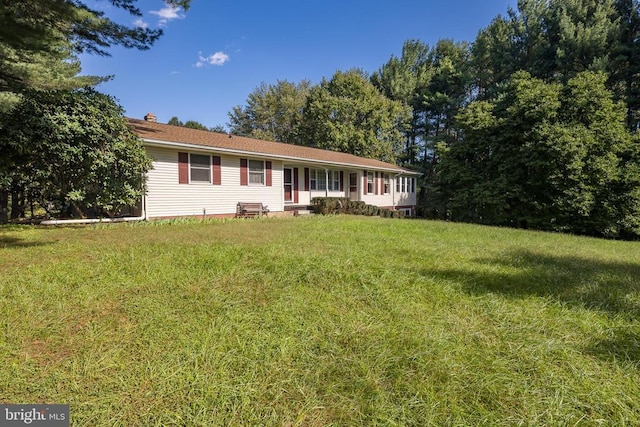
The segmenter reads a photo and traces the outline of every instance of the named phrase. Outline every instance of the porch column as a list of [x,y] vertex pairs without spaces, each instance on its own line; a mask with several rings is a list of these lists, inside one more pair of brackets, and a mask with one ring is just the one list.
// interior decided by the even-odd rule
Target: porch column
[[392,191],[392,206],[395,211],[396,205],[396,183],[398,178],[398,174],[397,174],[393,176],[393,182],[391,183]]
[[328,169],[325,168],[324,170],[325,172],[325,197],[328,197],[328,190],[329,184],[328,173]]

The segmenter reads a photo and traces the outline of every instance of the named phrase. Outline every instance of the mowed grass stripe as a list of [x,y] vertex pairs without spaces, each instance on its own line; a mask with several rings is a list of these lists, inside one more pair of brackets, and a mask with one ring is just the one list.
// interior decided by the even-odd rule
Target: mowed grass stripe
[[236,221],[174,222],[62,228],[0,227],[0,365],[0,402],[71,403],[72,425],[478,425],[536,425],[596,424],[637,425],[640,421],[637,398],[640,394],[640,246],[635,242],[608,241],[563,235],[438,222],[340,216]]

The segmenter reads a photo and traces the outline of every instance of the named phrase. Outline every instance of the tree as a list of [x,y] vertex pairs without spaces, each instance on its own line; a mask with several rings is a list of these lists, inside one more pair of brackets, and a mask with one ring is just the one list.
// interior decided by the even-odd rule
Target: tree
[[490,101],[476,101],[463,110],[458,118],[465,135],[464,139],[443,150],[438,179],[440,190],[444,196],[452,219],[457,220],[490,224],[517,226],[533,221],[526,225],[536,228],[535,220],[545,215],[541,210],[529,211],[529,200],[533,206],[548,206],[552,201],[543,198],[553,192],[545,184],[545,178],[551,173],[543,169],[554,163],[553,156],[543,150],[550,142],[549,129],[555,122],[560,103],[559,86],[531,78],[528,73],[516,73],[503,92]]
[[474,102],[461,112],[459,119],[464,129],[465,138],[451,146],[443,155],[439,184],[446,197],[452,219],[490,224],[526,227],[611,237],[640,236],[639,151],[625,125],[625,105],[614,102],[612,94],[606,87],[606,74],[583,72],[568,80],[567,84],[545,82],[525,72],[517,72],[493,100]]
[[168,125],[177,126],[184,126],[184,123],[180,120],[179,120],[177,116],[174,116],[170,118],[170,119],[167,123]]
[[461,137],[460,130],[456,122],[458,110],[468,103],[472,89],[472,82],[469,63],[469,45],[463,42],[457,43],[451,40],[439,40],[437,44],[431,48],[417,41],[409,40],[404,44],[401,58],[393,58],[372,76],[372,81],[389,97],[411,106],[412,118],[406,132],[406,145],[401,160],[420,168],[424,172],[419,194],[419,207],[423,215],[432,215],[440,208],[439,195],[434,186],[439,159],[436,147],[440,145],[447,146]]
[[214,132],[225,133],[226,131],[222,125],[217,125],[211,128],[207,127],[201,123],[193,120],[189,120],[183,123],[177,116],[173,116],[167,123],[168,125],[184,127],[199,130],[205,130]]
[[[106,17],[103,12],[90,8],[87,3],[79,0],[32,0],[28,1],[5,1],[0,4],[0,91],[21,92],[31,88],[41,88],[33,79],[43,81],[47,80],[39,77],[41,71],[53,76],[46,68],[54,63],[57,68],[65,68],[65,62],[70,58],[77,63],[76,54],[85,52],[101,55],[108,55],[107,49],[115,44],[130,48],[147,49],[162,35],[162,30],[136,27],[131,28],[117,23]],[[126,11],[133,16],[141,16],[140,10],[135,7],[136,0],[108,0],[112,5]],[[168,4],[187,8],[191,0],[169,0]],[[71,80],[66,79],[62,85],[45,89],[66,89]]]
[[183,124],[184,127],[199,130],[204,130],[209,131],[209,128],[199,122],[193,120],[189,120]]
[[11,112],[0,116],[0,151],[4,152],[0,164],[0,188],[11,192],[13,205],[11,215],[15,218],[23,213],[25,205],[40,205],[50,214],[57,212],[65,216],[106,215],[115,216],[122,207],[135,205],[144,193],[145,174],[152,165],[140,141],[128,126],[122,110],[112,98],[89,89],[71,91],[29,91]]
[[[108,56],[108,48],[116,44],[127,48],[148,49],[162,33],[162,29],[133,28],[119,24],[106,17],[103,12],[93,9],[81,0],[31,0],[27,1],[6,1],[0,3],[0,111],[3,115],[0,125],[2,129],[12,129],[16,122],[6,121],[12,119],[11,111],[21,102],[32,102],[39,98],[32,90],[52,91],[69,90],[95,84],[106,79],[92,76],[78,77],[80,65],[76,55],[84,52]],[[16,188],[24,190],[35,180],[25,174],[18,180],[20,168],[30,161],[44,170],[30,169],[33,176],[48,176],[47,164],[35,162],[25,153],[35,153],[28,148],[36,146],[41,142],[29,140],[28,136],[39,137],[37,133],[14,134],[18,139],[11,141],[5,138],[10,134],[3,135],[5,147],[14,150],[3,159],[5,175],[0,177],[0,222],[6,220],[9,186],[15,195]],[[124,10],[134,16],[141,16],[140,10],[135,7],[136,0],[108,0],[111,5]],[[190,0],[168,0],[166,4],[188,8]],[[100,197],[96,195],[95,206],[113,212]],[[137,167],[135,161],[129,169],[125,166],[121,174],[135,173]],[[111,198],[117,203],[128,199],[114,191]],[[129,153],[114,146],[113,152],[126,158]],[[59,99],[73,101],[61,93],[55,93]],[[74,193],[77,202],[84,197],[79,193]],[[28,94],[29,99],[21,100],[22,94]],[[9,185],[8,170],[13,176]],[[13,197],[12,202],[16,208],[17,198]]]
[[210,128],[210,131],[220,133],[227,133],[227,131],[224,125],[220,124],[218,124]]
[[410,108],[398,101],[389,100],[369,81],[368,76],[358,69],[345,72],[336,72],[330,80],[323,80],[321,84],[311,90],[303,115],[305,144],[316,147],[358,155],[394,163],[402,152],[404,126],[410,119]]
[[501,84],[517,71],[523,70],[548,82],[557,81],[565,83],[578,73],[585,71],[601,71],[609,74],[607,86],[619,100],[624,100],[627,105],[627,125],[634,132],[639,121],[638,112],[640,108],[640,87],[639,83],[640,69],[640,13],[637,0],[556,0],[552,2],[544,0],[519,0],[517,9],[508,9],[506,17],[497,16],[487,28],[480,31],[472,47],[472,60],[475,86],[480,99],[488,99],[494,96]]
[[408,40],[404,43],[400,58],[394,56],[376,72],[372,76],[370,81],[388,98],[395,101],[399,101],[412,108],[412,117],[406,130],[406,139],[405,148],[400,160],[409,164],[417,164],[421,145],[424,141],[425,129],[425,110],[422,95],[432,76],[431,63],[429,59],[429,46],[417,40]]
[[518,69],[514,62],[518,54],[512,41],[515,37],[514,30],[508,19],[498,15],[488,27],[480,31],[471,48],[471,62],[474,73],[474,84],[478,99],[492,98],[500,83],[505,81]]
[[598,71],[607,72],[611,70],[611,61],[610,54],[617,42],[619,27],[614,0],[564,0],[549,3],[550,17],[548,36],[555,55],[555,63],[552,71],[564,77],[565,81],[583,71]]
[[92,86],[109,79],[108,77],[103,78],[94,76],[79,76],[81,69],[79,60],[70,51],[69,47],[62,44],[56,52],[45,54],[38,52],[27,55],[23,54],[0,43],[0,76],[12,76],[7,79],[0,78],[0,110],[7,111],[19,101],[19,94],[26,88],[41,90],[69,90],[81,87]]
[[627,125],[633,132],[637,132],[640,121],[640,6],[638,0],[617,0],[616,5],[619,27],[618,43],[611,53],[610,86],[618,98],[624,100],[627,105]]
[[301,143],[300,127],[302,120],[303,110],[310,92],[311,84],[306,80],[296,84],[283,80],[278,80],[276,84],[268,85],[264,82],[249,94],[246,106],[235,106],[229,114],[229,124],[230,132],[237,135],[254,137],[259,139],[297,144]]
[[[619,31],[619,23],[614,0],[556,0],[552,2],[545,0],[519,0],[517,10],[509,8],[506,17],[497,16],[487,28],[481,30],[473,46],[473,59],[474,67],[477,71],[476,80],[481,96],[487,91],[491,91],[517,71],[523,70],[538,78],[565,82],[583,70],[611,72],[611,61],[610,54],[615,48]],[[488,92],[489,98],[493,93]]]

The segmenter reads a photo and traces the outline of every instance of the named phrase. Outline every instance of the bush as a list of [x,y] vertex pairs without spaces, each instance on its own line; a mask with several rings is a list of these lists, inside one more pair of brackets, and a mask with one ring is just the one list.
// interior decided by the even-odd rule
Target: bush
[[328,197],[317,197],[312,199],[312,204],[314,208],[314,212],[320,214],[325,215],[346,212],[348,203],[350,202],[348,198]]
[[344,214],[371,216],[380,216],[386,218],[405,218],[404,211],[397,211],[366,204],[365,202],[359,201],[352,201],[345,197],[314,197],[311,202],[314,208],[315,213],[324,215],[345,213]]

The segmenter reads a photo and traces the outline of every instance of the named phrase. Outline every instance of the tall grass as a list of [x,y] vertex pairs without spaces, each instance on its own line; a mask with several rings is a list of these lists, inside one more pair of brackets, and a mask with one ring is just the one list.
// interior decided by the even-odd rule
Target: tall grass
[[73,425],[159,426],[164,425],[338,425],[640,425],[640,244],[438,222],[352,217],[305,217],[288,219],[189,222],[62,228],[13,227],[0,230],[0,403],[70,403]]

